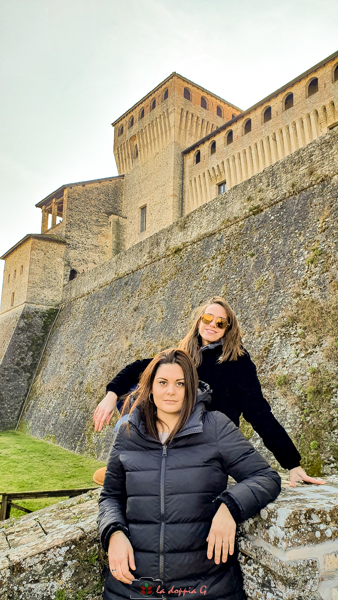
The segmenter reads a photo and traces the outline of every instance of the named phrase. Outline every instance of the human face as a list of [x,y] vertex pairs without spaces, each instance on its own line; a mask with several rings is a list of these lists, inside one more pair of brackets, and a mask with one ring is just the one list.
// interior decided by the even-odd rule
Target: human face
[[176,364],[161,364],[156,373],[153,384],[152,391],[155,404],[157,408],[157,414],[160,420],[164,420],[175,416],[178,419],[182,408],[185,394],[185,389],[184,374],[180,365]]
[[202,341],[202,346],[215,342],[219,340],[224,336],[226,329],[222,329],[216,326],[216,319],[219,317],[228,318],[225,309],[221,305],[217,304],[211,304],[205,309],[204,313],[212,315],[214,318],[210,324],[206,325],[200,319],[199,326],[199,333],[201,337]]

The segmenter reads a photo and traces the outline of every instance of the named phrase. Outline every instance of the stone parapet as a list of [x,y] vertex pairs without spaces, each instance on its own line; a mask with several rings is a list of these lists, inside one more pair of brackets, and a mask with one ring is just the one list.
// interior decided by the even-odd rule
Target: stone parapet
[[[260,514],[240,526],[238,538],[239,556],[248,600],[338,600],[338,477],[330,477],[324,487],[301,485],[293,491],[285,483],[281,494],[277,500],[262,510]],[[96,523],[98,490],[36,512],[16,520],[5,521],[0,532],[0,593],[2,600],[73,600],[78,599],[97,600],[101,597],[102,575],[105,559],[99,543]]]

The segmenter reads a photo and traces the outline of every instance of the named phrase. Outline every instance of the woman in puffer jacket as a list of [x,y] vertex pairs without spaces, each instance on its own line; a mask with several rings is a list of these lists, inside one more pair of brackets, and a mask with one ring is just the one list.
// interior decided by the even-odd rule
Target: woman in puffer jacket
[[[311,477],[300,467],[300,454],[285,430],[273,415],[270,405],[263,396],[255,365],[242,344],[240,327],[235,313],[224,299],[216,296],[207,301],[195,311],[191,329],[178,346],[189,353],[197,367],[199,379],[208,383],[212,391],[212,400],[207,410],[217,410],[225,414],[238,426],[241,413],[261,437],[265,445],[274,455],[282,467],[290,470],[290,485],[294,487],[297,480],[302,480],[315,484],[324,484],[323,480]],[[97,407],[94,414],[95,429],[100,431],[105,421],[108,424],[113,414],[118,397],[124,395],[139,381],[139,377],[151,360],[148,358],[134,362],[121,371],[107,386],[107,394]],[[102,485],[104,474],[104,467],[94,475],[94,481]]]
[[[103,595],[103,600],[118,600],[143,597],[150,594],[158,598],[188,595],[209,600],[244,600],[243,583],[234,548],[236,524],[252,516],[277,497],[280,491],[280,477],[253,448],[230,419],[220,412],[206,411],[210,391],[206,383],[199,389],[196,369],[190,356],[183,350],[174,349],[160,352],[144,370],[127,422],[120,426],[110,454],[103,489],[100,497],[98,524],[103,547],[108,553],[109,565]],[[227,490],[228,475],[232,476],[237,483]]]

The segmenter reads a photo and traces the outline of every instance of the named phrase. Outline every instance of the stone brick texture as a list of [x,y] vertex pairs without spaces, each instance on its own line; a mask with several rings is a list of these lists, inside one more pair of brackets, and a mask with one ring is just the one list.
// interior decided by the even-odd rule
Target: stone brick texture
[[[218,185],[226,180],[227,190],[273,164],[327,132],[329,126],[338,121],[338,80],[334,80],[334,70],[337,66],[337,57],[318,68],[314,69],[299,80],[280,91],[246,111],[234,122],[229,123],[226,128],[214,133],[210,138],[197,145],[184,155],[184,215],[218,195]],[[309,97],[309,85],[314,78],[318,78],[318,91]],[[288,94],[293,94],[293,106],[285,110],[285,101]],[[271,119],[264,122],[264,116],[267,108],[271,108]],[[251,119],[251,130],[245,134],[245,124]],[[196,164],[196,151],[200,151],[200,162]],[[227,136],[232,132],[233,141],[229,145]],[[212,154],[211,143],[216,142],[216,151]]]
[[0,430],[13,429],[18,425],[18,420],[40,359],[41,354],[50,329],[58,312],[57,308],[32,305],[27,303],[18,309],[0,315],[0,330],[11,328],[11,333],[0,364]]
[[[224,295],[237,313],[244,332],[244,343],[257,365],[264,393],[274,412],[301,451],[304,466],[315,475],[335,473],[338,448],[337,352],[337,200],[338,184],[337,131],[333,130],[281,161],[201,207],[172,225],[71,282],[64,289],[63,306],[32,388],[24,418],[32,434],[41,438],[53,434],[57,443],[71,450],[105,458],[111,445],[112,427],[107,427],[99,434],[94,434],[92,419],[94,408],[104,395],[107,382],[126,364],[138,358],[154,355],[163,348],[175,346],[186,332],[191,310],[213,294]],[[272,464],[277,464],[247,424],[243,423],[245,433]]]
[[[127,217],[126,247],[130,247],[169,225],[179,218],[182,212],[182,150],[216,128],[231,118],[233,114],[239,114],[240,110],[232,105],[179,76],[174,73],[171,77],[114,123],[114,152],[119,174],[125,174],[125,183],[123,212]],[[147,205],[147,227],[144,232],[140,232],[140,209]],[[189,89],[191,100],[184,98],[184,87]],[[201,107],[201,96],[206,98],[208,109]],[[222,109],[222,117],[217,115],[217,105]],[[167,89],[169,98],[164,99],[164,94]],[[155,99],[157,107],[150,109]],[[141,110],[145,116],[140,119]],[[123,134],[119,134],[123,126]]]
[[113,246],[112,231],[109,218],[112,214],[123,217],[123,178],[116,177],[108,181],[88,182],[67,187],[64,193],[64,238],[66,242],[66,249],[64,257],[64,283],[68,282],[71,268],[79,273],[86,271],[110,259],[113,254]]

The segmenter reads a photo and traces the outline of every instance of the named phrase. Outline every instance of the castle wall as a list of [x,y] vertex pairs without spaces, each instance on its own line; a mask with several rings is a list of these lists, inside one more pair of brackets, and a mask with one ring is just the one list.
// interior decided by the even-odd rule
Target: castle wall
[[[335,469],[335,457],[338,453],[338,440],[335,424],[338,418],[337,390],[334,376],[337,358],[336,339],[337,308],[336,293],[338,282],[336,257],[337,223],[338,161],[337,150],[338,132],[334,131],[321,137],[222,196],[199,208],[164,230],[71,282],[64,288],[63,307],[50,339],[31,392],[23,419],[34,436],[54,435],[57,443],[74,451],[105,457],[110,447],[113,429],[109,426],[100,434],[93,433],[92,415],[96,404],[104,396],[106,383],[127,363],[140,357],[152,355],[163,348],[176,345],[185,332],[190,311],[206,298],[217,293],[225,296],[237,313],[245,334],[245,343],[257,364],[264,392],[277,417],[289,432],[302,452],[304,466],[312,473],[328,473]],[[271,460],[255,433],[251,440]]]
[[[337,57],[296,82],[270,98],[245,112],[238,119],[216,134],[194,147],[184,155],[184,190],[185,214],[218,195],[218,185],[226,180],[227,190],[240,183],[299,149],[328,131],[328,127],[338,120],[338,80],[335,81],[334,70],[338,64]],[[318,78],[318,91],[309,97],[308,86],[315,77]],[[289,93],[293,93],[293,107],[285,110],[285,101]],[[271,119],[264,123],[264,115],[267,107],[271,107]],[[245,123],[251,118],[251,131],[245,134]],[[233,142],[228,144],[228,135],[232,132]],[[216,142],[216,152],[212,154],[212,142]],[[196,164],[196,154],[200,151],[200,162]]]
[[31,239],[27,239],[27,241],[21,245],[6,259],[4,272],[0,314],[4,312],[20,305],[26,300],[28,283],[30,257],[32,241]]
[[0,315],[1,345],[3,352],[0,368],[0,431],[16,427],[26,397],[33,378],[47,337],[58,311],[53,307],[45,307],[25,303],[23,306]]
[[[144,100],[131,109],[114,124],[114,151],[118,172],[125,174],[125,186],[123,212],[127,217],[126,230],[126,247],[130,247],[171,224],[181,216],[182,208],[182,150],[199,139],[204,135],[214,130],[235,114],[240,114],[239,109],[205,91],[177,75],[173,75]],[[143,232],[140,226],[141,208],[146,206],[147,215],[147,226]],[[191,100],[184,99],[184,87],[190,90]],[[201,107],[201,96],[207,101],[207,109]],[[217,116],[217,106],[221,106],[222,116]],[[157,102],[155,108],[150,109],[153,101]],[[164,98],[165,91],[169,97]],[[144,110],[144,116],[139,117]]]
[[107,181],[87,182],[66,187],[64,194],[64,230],[65,240],[67,244],[64,259],[64,284],[69,280],[70,269],[73,269],[79,273],[91,269],[97,265],[110,259],[113,254],[114,241],[112,237],[112,229],[109,217],[113,214],[119,216],[123,216],[123,204],[124,182],[123,177],[117,177]]

